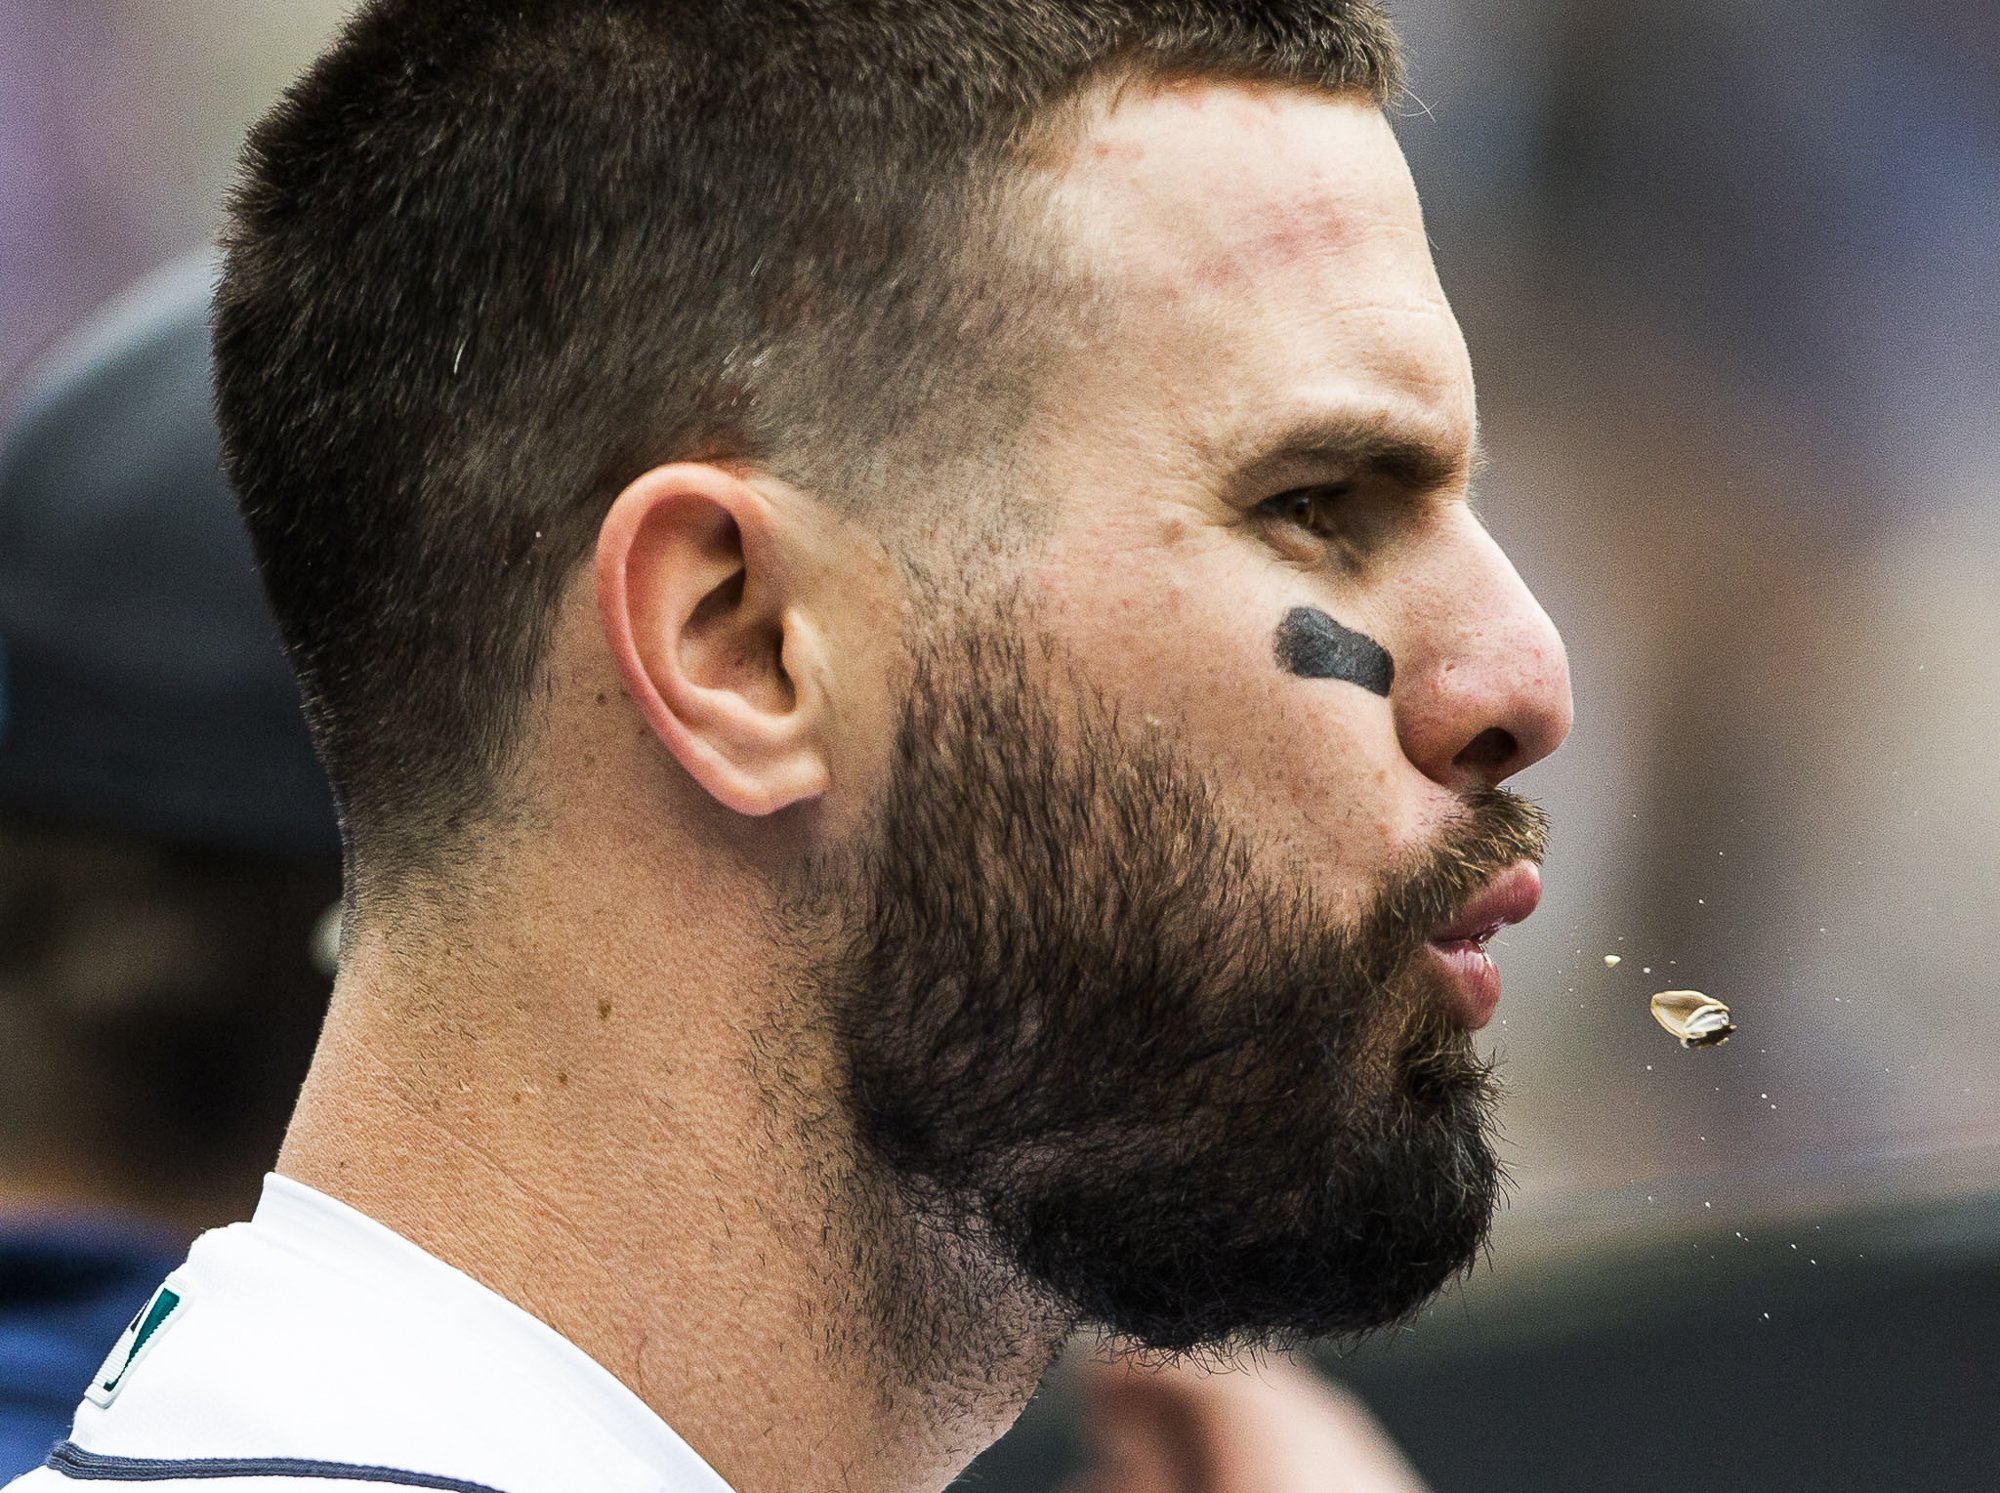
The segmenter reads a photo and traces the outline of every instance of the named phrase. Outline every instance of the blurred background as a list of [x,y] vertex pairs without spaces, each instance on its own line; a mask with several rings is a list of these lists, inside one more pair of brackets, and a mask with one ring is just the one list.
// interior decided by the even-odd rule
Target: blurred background
[[[2000,594],[2000,8],[1990,0],[1400,0],[1413,84],[1396,111],[1443,271],[1473,347],[1492,459],[1479,499],[1490,524],[1567,634],[1580,713],[1568,747],[1524,781],[1559,827],[1543,910],[1501,949],[1508,998],[1488,1036],[1504,1059],[1513,1196],[1485,1268],[1406,1331],[1333,1367],[1368,1396],[1439,1490],[2000,1486],[2000,1002],[1990,945],[2000,905]],[[137,276],[209,239],[240,132],[323,42],[345,7],[334,0],[0,0],[0,382]],[[1068,1456],[1060,1377],[1020,1434],[969,1475],[985,1487],[1033,1487]],[[1731,1004],[1740,1033],[1723,1049],[1683,1052],[1649,1018],[1651,993],[1692,986]]]

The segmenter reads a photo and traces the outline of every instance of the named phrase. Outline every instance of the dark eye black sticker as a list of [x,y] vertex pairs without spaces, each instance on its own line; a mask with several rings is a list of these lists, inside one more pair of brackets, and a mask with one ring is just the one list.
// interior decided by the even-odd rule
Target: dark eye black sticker
[[1387,650],[1366,635],[1346,627],[1321,610],[1309,607],[1295,607],[1286,615],[1275,636],[1275,655],[1280,665],[1295,676],[1316,679],[1336,679],[1352,683],[1385,698],[1390,694],[1395,672],[1394,660]]

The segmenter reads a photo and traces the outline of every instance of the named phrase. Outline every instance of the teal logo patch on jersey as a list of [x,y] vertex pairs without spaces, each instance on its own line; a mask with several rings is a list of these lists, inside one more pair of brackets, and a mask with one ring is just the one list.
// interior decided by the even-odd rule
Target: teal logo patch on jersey
[[100,1407],[108,1407],[117,1397],[134,1366],[157,1341],[165,1329],[184,1312],[187,1296],[171,1280],[160,1287],[123,1332],[99,1369],[86,1393],[86,1399]]

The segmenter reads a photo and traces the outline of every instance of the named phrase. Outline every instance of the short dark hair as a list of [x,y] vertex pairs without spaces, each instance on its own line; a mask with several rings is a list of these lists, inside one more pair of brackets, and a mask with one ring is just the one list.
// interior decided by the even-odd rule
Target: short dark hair
[[1022,369],[1056,294],[994,293],[965,247],[983,236],[1005,261],[1023,229],[1004,220],[1010,159],[1090,82],[1118,75],[1226,77],[1389,98],[1400,78],[1394,37],[1372,0],[396,0],[368,0],[332,47],[252,132],[231,207],[216,323],[218,401],[228,462],[338,800],[351,860],[375,870],[437,869],[459,832],[491,812],[538,679],[554,606],[588,555],[610,498],[651,465],[689,457],[749,459],[855,508],[894,497],[1026,416]]

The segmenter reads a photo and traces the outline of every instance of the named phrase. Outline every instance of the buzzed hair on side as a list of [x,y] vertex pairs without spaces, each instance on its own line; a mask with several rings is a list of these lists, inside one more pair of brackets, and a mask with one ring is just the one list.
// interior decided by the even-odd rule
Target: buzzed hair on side
[[367,0],[334,45],[252,132],[231,206],[214,332],[225,455],[339,803],[350,863],[378,881],[436,871],[493,809],[539,678],[552,617],[618,491],[653,465],[686,458],[750,460],[852,510],[885,512],[954,486],[942,476],[1004,440],[1039,396],[1036,355],[1060,318],[1061,287],[1032,285],[1031,210],[1010,216],[1009,165],[1080,89],[1119,74],[1265,81],[1387,100],[1400,84],[1395,37],[1373,0]]

